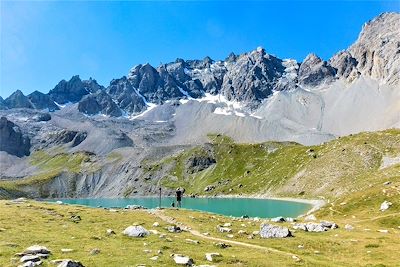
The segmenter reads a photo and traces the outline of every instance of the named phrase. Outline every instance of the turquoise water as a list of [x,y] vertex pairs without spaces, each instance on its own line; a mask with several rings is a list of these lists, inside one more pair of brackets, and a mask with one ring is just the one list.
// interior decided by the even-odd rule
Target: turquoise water
[[[304,213],[311,208],[311,205],[303,203],[277,200],[243,198],[182,198],[182,208],[187,209],[204,211],[224,215],[238,217],[246,215],[250,217],[270,218],[279,216],[288,217],[296,217],[299,215]],[[106,199],[60,199],[63,203],[83,205],[92,207],[119,208],[123,208],[129,205],[140,205],[149,208],[155,208],[159,206],[159,198],[155,197],[145,197],[143,198]],[[162,207],[170,207],[175,198],[163,197],[161,202]]]

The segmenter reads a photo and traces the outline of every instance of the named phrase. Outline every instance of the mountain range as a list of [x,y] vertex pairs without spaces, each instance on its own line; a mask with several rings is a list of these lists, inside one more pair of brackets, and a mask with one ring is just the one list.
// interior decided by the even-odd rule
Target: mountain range
[[[36,119],[48,112],[46,125],[66,130],[85,131],[90,138],[94,128],[99,129],[99,124],[108,124],[121,135],[133,140],[137,137],[170,129],[157,142],[172,145],[200,143],[206,141],[208,133],[223,133],[240,142],[257,142],[269,140],[294,141],[304,144],[318,144],[339,136],[360,132],[400,127],[400,13],[384,13],[365,24],[356,42],[347,49],[339,52],[326,61],[311,53],[301,62],[291,59],[282,59],[267,53],[263,47],[240,55],[232,53],[224,60],[215,61],[208,57],[201,60],[180,60],[155,67],[148,64],[134,66],[126,76],[112,80],[107,87],[98,84],[95,79],[83,80],[78,76],[73,76],[69,81],[63,80],[47,93],[36,91],[26,96],[18,90],[5,99],[0,98],[0,114],[25,129],[34,115]],[[96,153],[100,151],[110,152],[114,146],[104,149],[88,146],[83,148]],[[33,133],[29,126],[25,134],[37,136],[38,132]],[[152,130],[144,134],[146,126]]]

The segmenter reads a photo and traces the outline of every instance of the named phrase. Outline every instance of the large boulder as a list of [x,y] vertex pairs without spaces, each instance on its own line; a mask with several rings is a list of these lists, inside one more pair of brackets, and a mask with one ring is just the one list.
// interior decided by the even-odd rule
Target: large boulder
[[186,256],[178,254],[172,254],[173,259],[177,265],[193,266],[192,265],[194,264],[194,260],[188,256]]
[[19,127],[5,117],[0,117],[0,151],[4,151],[10,154],[15,156],[22,157],[30,154],[30,148],[31,146],[29,137],[25,136],[21,131]]
[[262,239],[263,238],[283,238],[290,237],[293,235],[292,234],[289,229],[285,227],[277,226],[269,224],[262,224],[260,228],[260,232],[259,233]]
[[123,232],[124,235],[131,237],[144,237],[149,235],[150,233],[144,227],[140,226],[128,226]]

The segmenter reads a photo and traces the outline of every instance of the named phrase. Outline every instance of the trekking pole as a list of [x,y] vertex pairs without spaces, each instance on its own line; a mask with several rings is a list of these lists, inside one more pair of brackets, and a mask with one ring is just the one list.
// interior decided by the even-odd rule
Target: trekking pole
[[160,186],[159,191],[159,209],[161,209],[161,190],[162,190]]

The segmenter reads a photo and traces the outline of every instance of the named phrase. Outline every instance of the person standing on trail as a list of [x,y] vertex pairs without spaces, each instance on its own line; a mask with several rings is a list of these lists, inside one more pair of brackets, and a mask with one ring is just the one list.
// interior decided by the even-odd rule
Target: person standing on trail
[[180,188],[179,187],[176,191],[176,192],[177,208],[181,208],[181,202],[182,196],[184,192],[184,189]]

